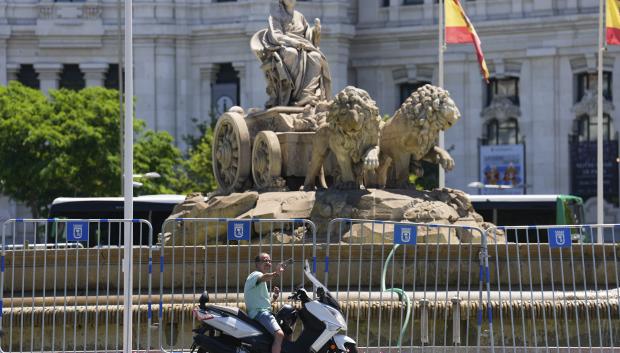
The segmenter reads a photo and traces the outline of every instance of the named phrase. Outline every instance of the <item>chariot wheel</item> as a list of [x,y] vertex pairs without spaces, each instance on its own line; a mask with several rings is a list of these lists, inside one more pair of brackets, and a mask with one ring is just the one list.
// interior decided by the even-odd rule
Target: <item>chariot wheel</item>
[[219,186],[221,190],[228,193],[242,190],[245,186],[249,176],[250,168],[250,138],[247,125],[242,115],[236,112],[230,112],[225,113],[218,119],[213,136],[212,155],[213,171]]
[[255,136],[252,152],[252,173],[254,182],[257,188],[260,189],[269,188],[275,179],[281,176],[282,159],[280,145],[277,135],[272,131],[261,131]]

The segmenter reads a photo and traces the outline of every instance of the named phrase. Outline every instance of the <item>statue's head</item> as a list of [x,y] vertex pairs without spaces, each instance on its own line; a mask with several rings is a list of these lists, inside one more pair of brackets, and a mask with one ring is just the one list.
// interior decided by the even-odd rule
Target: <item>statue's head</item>
[[447,91],[439,87],[430,85],[426,85],[419,88],[414,92],[410,96],[401,106],[395,116],[410,122],[414,126],[430,129],[434,132],[448,129],[458,121],[461,115],[459,110]]
[[281,3],[288,9],[293,9],[295,6],[297,1],[295,0],[280,0],[280,4]]

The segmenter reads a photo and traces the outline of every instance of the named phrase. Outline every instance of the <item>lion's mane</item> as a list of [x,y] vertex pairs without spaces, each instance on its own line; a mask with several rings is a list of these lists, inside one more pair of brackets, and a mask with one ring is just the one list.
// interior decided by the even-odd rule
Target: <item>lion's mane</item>
[[[375,102],[366,91],[352,86],[348,86],[335,96],[329,107],[326,119],[326,122],[332,132],[331,137],[336,144],[340,144],[349,154],[353,162],[360,162],[369,145],[370,146],[378,144],[381,123],[381,119],[379,115],[379,110]],[[347,133],[343,127],[351,125],[351,113],[354,109],[362,123],[354,133]]]
[[[411,94],[396,112],[393,119],[406,119],[411,127],[410,131],[423,140],[430,139],[435,140],[439,131],[451,126],[457,121],[460,116],[457,106],[450,96],[448,91],[441,88],[428,84],[419,88]],[[420,141],[420,145],[427,145],[429,141]]]

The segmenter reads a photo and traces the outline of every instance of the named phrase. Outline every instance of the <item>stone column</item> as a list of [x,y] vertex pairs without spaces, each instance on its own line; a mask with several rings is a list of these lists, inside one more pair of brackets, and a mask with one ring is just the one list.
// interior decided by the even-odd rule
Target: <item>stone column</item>
[[423,9],[423,18],[426,20],[432,20],[439,15],[435,9],[439,7],[435,0],[424,0]]
[[[6,40],[2,39],[0,39],[0,68],[2,67],[7,67],[7,48],[6,50],[7,45]],[[9,70],[2,70],[0,69],[0,85],[6,85],[8,82],[7,71]]]
[[251,80],[248,80],[247,77],[246,62],[233,62],[232,64],[234,69],[238,72],[239,82],[239,87],[240,95],[238,105],[243,107],[248,108],[249,99],[248,99],[250,91],[254,88],[251,85]]
[[248,95],[250,100],[246,103],[248,107],[258,107],[263,108],[265,104],[268,99],[266,91],[266,81],[264,73],[261,68],[261,63],[257,60],[250,60],[248,64],[246,77],[249,83],[245,86],[250,88],[251,90]]
[[105,74],[108,69],[109,65],[105,63],[83,63],[79,65],[81,70],[84,74],[86,83],[86,87],[90,87],[97,86],[104,87],[104,82]]
[[512,7],[511,11],[512,11],[511,17],[518,18],[519,18],[522,16],[523,12],[523,0],[512,0]]
[[191,112],[191,88],[190,74],[191,66],[189,37],[176,38],[176,115],[176,127],[175,144],[183,149],[185,148],[184,142],[182,137],[192,131]]
[[8,81],[18,80],[18,74],[20,70],[20,64],[11,63],[7,65],[7,83],[8,85]]
[[156,67],[155,78],[156,102],[157,118],[155,121],[155,129],[168,131],[172,136],[176,136],[176,88],[175,75],[176,77],[174,39],[161,38],[156,40],[155,57],[155,63]]
[[140,64],[134,65],[134,94],[140,98],[136,100],[136,116],[144,120],[149,128],[154,129],[157,116],[157,112],[155,106],[155,88],[156,84],[155,75],[155,45],[153,39],[149,38],[137,38],[134,42],[134,62]]
[[478,164],[470,161],[478,161],[478,150],[476,137],[481,135],[479,114],[482,108],[482,101],[471,97],[483,97],[485,85],[481,83],[482,79],[477,66],[477,62],[474,55],[466,55],[462,53],[446,53],[444,74],[446,78],[445,86],[461,112],[462,116],[472,117],[472,119],[461,118],[455,126],[445,131],[445,147],[456,161],[454,170],[446,172],[446,186],[466,190],[469,182],[478,180]]
[[201,103],[200,107],[200,111],[201,121],[212,121],[211,112],[213,104],[212,99],[212,85],[215,80],[218,69],[218,65],[208,64],[208,66],[200,68],[200,95],[199,100]]
[[388,15],[389,22],[394,22],[399,21],[399,9],[402,3],[402,0],[390,0],[389,13],[389,17]]
[[50,89],[58,89],[59,85],[59,76],[62,70],[62,64],[52,63],[42,63],[38,64],[34,64],[34,70],[38,73],[40,82],[40,90],[47,95]]
[[562,174],[567,174],[567,166],[556,165],[555,154],[555,148],[566,148],[566,145],[557,145],[556,124],[556,111],[559,88],[556,78],[559,74],[556,64],[557,49],[552,47],[542,48],[528,49],[526,53],[527,59],[522,82],[523,87],[536,87],[536,90],[523,90],[524,99],[520,101],[523,112],[523,123],[520,127],[521,134],[526,137],[526,184],[533,186],[528,188],[528,193],[556,193],[557,184],[556,180],[563,178]]
[[553,1],[551,0],[538,0],[533,2],[533,8],[534,12],[542,13],[547,14],[551,14],[553,11]]

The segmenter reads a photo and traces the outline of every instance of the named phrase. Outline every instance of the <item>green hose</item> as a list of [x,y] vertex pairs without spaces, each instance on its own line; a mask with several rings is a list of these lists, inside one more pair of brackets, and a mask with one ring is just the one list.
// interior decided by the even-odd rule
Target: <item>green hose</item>
[[396,244],[391,251],[386,260],[382,271],[381,284],[381,292],[391,292],[399,294],[399,300],[402,301],[404,297],[406,314],[404,323],[403,323],[397,344],[399,346],[401,346],[403,337],[410,318],[411,307],[411,303],[410,298],[406,295],[405,291],[399,288],[392,288],[386,289],[385,283],[385,279],[387,270],[387,266],[400,244]]

